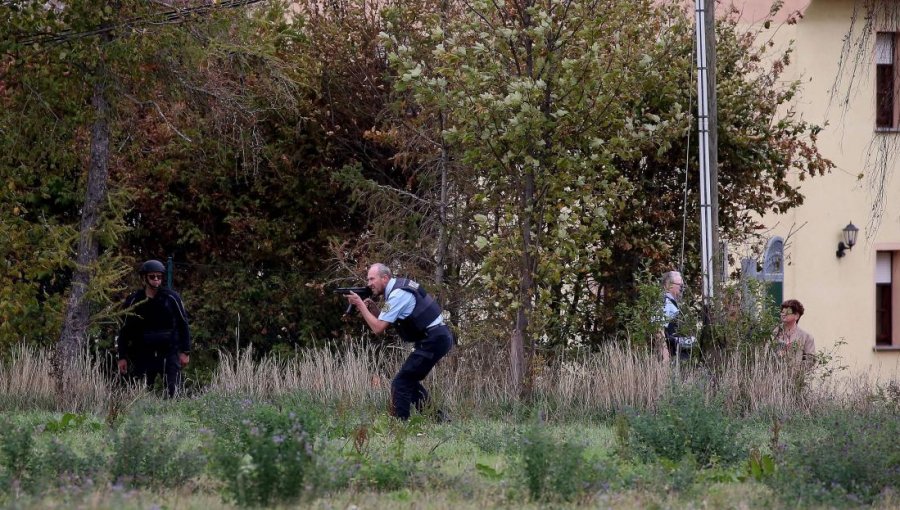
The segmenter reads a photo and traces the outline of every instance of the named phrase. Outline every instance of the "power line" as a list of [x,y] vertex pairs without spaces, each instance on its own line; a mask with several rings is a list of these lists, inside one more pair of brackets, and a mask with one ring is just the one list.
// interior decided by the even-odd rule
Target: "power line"
[[69,30],[48,34],[34,34],[18,39],[17,42],[24,45],[31,45],[36,44],[41,45],[62,43],[109,33],[122,28],[132,29],[148,25],[154,25],[173,24],[183,22],[190,16],[205,16],[216,10],[239,8],[266,1],[267,0],[223,0],[216,3],[166,11],[152,14],[148,16],[136,17],[122,22],[102,25],[93,29],[79,32]]

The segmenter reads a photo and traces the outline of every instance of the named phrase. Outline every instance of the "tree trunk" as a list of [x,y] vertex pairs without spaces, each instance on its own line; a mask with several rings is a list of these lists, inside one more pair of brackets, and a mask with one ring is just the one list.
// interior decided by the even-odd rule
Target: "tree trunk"
[[[439,163],[440,175],[439,231],[435,261],[435,272],[434,276],[436,285],[443,286],[445,282],[445,267],[447,263],[449,244],[448,217],[449,175],[449,151],[444,134],[445,124],[445,115],[444,106],[438,110],[438,135],[441,143]],[[441,2],[441,23],[442,29],[446,29],[446,22],[448,6],[447,0]]]
[[69,296],[61,335],[55,352],[53,365],[58,389],[64,389],[66,370],[85,348],[87,331],[90,320],[90,302],[85,298],[90,284],[92,266],[98,258],[98,242],[94,234],[100,219],[100,211],[106,199],[109,159],[109,144],[110,140],[109,117],[110,106],[106,94],[106,85],[102,73],[93,87],[92,101],[95,117],[91,132],[90,162],[88,170],[86,190],[81,219],[75,271]]
[[[510,371],[510,394],[516,397],[521,397],[523,385],[525,367],[524,344],[521,330],[517,328],[511,334],[509,347]],[[527,324],[527,318],[522,318],[523,313],[520,309],[517,313],[516,325],[523,319]]]
[[519,271],[519,284],[518,295],[519,305],[517,309],[514,331],[511,338],[510,353],[511,376],[519,397],[525,399],[529,398],[532,388],[531,373],[527,369],[532,349],[532,333],[529,328],[533,311],[534,283],[534,263],[532,231],[532,210],[535,198],[535,177],[533,169],[527,169],[524,178],[524,188],[521,193],[520,218],[520,225],[522,240],[522,253]]
[[[448,215],[449,159],[448,148],[444,139],[443,134],[441,134],[441,153],[439,161],[440,169],[439,228],[437,247],[435,258],[435,282],[439,287],[443,287],[445,280],[445,264],[446,266],[449,247]],[[441,133],[443,133],[444,127],[444,114],[442,110],[439,114],[439,128]]]
[[[532,334],[530,330],[530,324],[533,308],[534,282],[534,242],[532,238],[533,216],[535,209],[535,174],[533,168],[527,167],[519,184],[519,224],[522,246],[519,273],[518,304],[513,333],[510,340],[510,368],[513,387],[520,399],[529,399],[532,388],[532,373],[527,369],[532,349]],[[534,80],[534,63],[533,44],[529,37],[524,41],[525,59],[525,74]],[[531,16],[529,10],[533,3],[529,0],[522,6],[520,14],[523,27],[531,27]]]

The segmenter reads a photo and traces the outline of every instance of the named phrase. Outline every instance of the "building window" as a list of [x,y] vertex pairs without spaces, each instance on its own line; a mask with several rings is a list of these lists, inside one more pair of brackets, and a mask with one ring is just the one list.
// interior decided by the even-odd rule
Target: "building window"
[[898,93],[897,86],[897,32],[877,32],[876,37],[875,50],[876,72],[876,129],[898,129],[898,118],[900,112],[897,106]]
[[892,328],[893,324],[892,315],[892,301],[893,252],[887,251],[878,251],[876,257],[876,276],[875,280],[876,290],[875,308],[876,316],[876,346],[892,345]]
[[900,244],[896,243],[876,247],[875,282],[875,341],[874,350],[895,351],[900,350]]

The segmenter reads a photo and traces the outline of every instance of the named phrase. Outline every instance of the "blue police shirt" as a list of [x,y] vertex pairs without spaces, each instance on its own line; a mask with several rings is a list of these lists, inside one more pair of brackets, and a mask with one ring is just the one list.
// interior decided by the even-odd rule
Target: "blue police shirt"
[[674,297],[670,293],[666,293],[666,299],[665,300],[663,312],[667,320],[671,320],[675,318],[679,313],[679,308],[671,301],[676,301]]
[[[395,292],[394,286],[396,282],[396,278],[391,278],[385,288],[385,295],[388,296],[386,303],[378,317],[378,319],[392,324],[398,320],[404,319],[410,315],[415,308],[416,300],[412,293],[399,289]],[[428,327],[443,324],[442,314],[438,316]]]

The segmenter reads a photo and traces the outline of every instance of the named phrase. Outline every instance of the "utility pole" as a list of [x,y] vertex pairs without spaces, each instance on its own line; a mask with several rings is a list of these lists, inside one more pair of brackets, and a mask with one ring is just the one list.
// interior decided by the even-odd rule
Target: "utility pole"
[[716,153],[712,148],[710,136],[711,127],[710,118],[710,89],[715,93],[715,75],[710,80],[709,64],[711,60],[709,53],[708,28],[709,20],[715,18],[715,11],[710,17],[707,7],[713,0],[694,0],[694,20],[697,61],[697,135],[699,139],[697,157],[700,174],[700,266],[702,270],[703,283],[701,287],[704,307],[707,310],[714,293],[714,282],[712,265],[713,257],[713,238],[712,181],[710,156]]
[[716,291],[720,290],[725,278],[725,254],[719,234],[718,160],[717,81],[716,73],[717,47],[715,29],[715,0],[705,0],[707,73],[709,85],[707,89],[708,99],[709,129],[709,165],[712,244],[712,269],[713,287]]
[[718,237],[716,232],[718,228],[717,213],[717,161],[715,107],[715,75],[714,0],[695,0],[695,31],[698,78],[697,83],[698,108],[697,115],[698,120],[700,188],[701,243],[702,293],[704,308],[708,310],[715,291],[715,283],[721,280],[716,262],[721,259],[716,257]]

